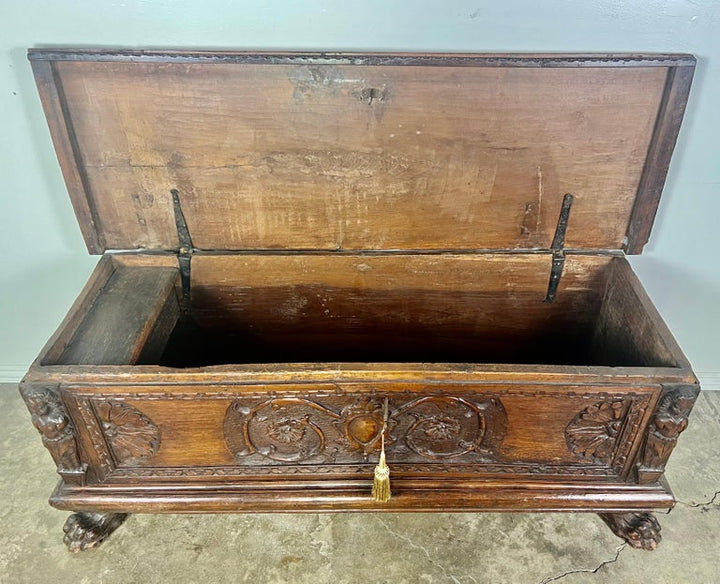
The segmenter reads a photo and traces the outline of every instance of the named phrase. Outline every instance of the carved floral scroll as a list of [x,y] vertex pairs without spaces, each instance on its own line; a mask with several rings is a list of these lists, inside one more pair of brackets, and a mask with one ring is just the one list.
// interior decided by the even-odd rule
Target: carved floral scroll
[[[256,398],[236,399],[227,410],[224,426],[226,444],[239,464],[295,463],[306,462],[331,464],[367,462],[370,455],[379,451],[381,431],[383,424],[383,398],[376,396],[326,396],[322,397],[288,397],[260,400]],[[507,421],[505,411],[498,399],[478,395],[474,399],[449,396],[391,396],[386,441],[388,456],[401,454],[404,461],[450,461],[478,462],[491,458],[505,436]]]

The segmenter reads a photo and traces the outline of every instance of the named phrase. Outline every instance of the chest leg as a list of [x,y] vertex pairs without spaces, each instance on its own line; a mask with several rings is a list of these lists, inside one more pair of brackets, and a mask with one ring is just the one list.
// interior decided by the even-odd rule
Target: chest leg
[[599,515],[602,519],[618,537],[625,540],[631,547],[651,551],[655,549],[661,541],[660,526],[658,521],[652,513],[642,512],[630,512],[626,513],[600,513]]
[[79,552],[99,546],[106,539],[127,519],[128,514],[122,513],[103,513],[79,512],[71,515],[64,524],[63,530],[65,534],[63,540],[70,552]]

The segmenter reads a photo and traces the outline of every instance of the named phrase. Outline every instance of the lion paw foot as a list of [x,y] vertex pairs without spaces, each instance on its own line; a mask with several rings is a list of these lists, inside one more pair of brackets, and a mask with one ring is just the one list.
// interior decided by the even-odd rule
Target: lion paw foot
[[111,513],[100,513],[78,512],[70,516],[63,526],[64,536],[63,540],[70,552],[79,552],[97,547],[111,535],[127,518],[129,514]]
[[657,547],[661,540],[660,525],[656,518],[651,513],[633,512],[628,513],[601,513],[600,516],[603,520],[617,536],[623,539],[633,548],[651,551]]

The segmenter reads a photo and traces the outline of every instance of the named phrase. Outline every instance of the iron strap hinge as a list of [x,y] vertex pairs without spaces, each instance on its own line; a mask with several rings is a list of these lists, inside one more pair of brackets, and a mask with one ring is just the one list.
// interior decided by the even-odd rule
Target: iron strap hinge
[[[178,189],[171,190],[179,247],[177,253],[182,289],[182,303],[185,308],[189,306],[191,295],[191,259],[195,250],[182,209]],[[551,248],[552,254],[552,264],[547,293],[544,302],[549,303],[554,302],[564,267],[565,259],[564,243],[569,215],[574,196],[567,193],[563,199],[562,206]]]
[[565,258],[564,243],[570,211],[574,198],[572,194],[565,194],[563,200],[561,209],[554,237],[551,245],[552,257],[552,261],[551,270],[547,293],[544,302],[549,303],[554,303],[564,266]]
[[190,302],[191,292],[191,258],[195,250],[182,209],[178,189],[171,190],[179,247],[177,253],[179,269],[181,278],[182,294],[182,305],[184,309],[188,308]]

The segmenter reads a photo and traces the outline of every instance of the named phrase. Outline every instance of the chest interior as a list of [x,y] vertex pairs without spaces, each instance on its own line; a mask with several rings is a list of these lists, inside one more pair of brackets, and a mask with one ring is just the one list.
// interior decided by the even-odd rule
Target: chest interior
[[43,365],[154,365],[176,368],[233,364],[363,362],[676,367],[679,359],[676,348],[623,256],[640,252],[648,237],[692,73],[692,58],[658,55],[650,57],[421,55],[139,54],[38,52],[31,58],[70,192],[90,252],[106,253],[79,311],[40,360]]
[[233,364],[337,362],[495,363],[620,366],[678,366],[647,310],[643,294],[624,258],[603,256],[568,256],[555,302],[545,302],[551,260],[547,254],[417,255],[250,255],[198,256],[193,259],[193,283],[189,300],[183,300],[180,275],[172,256],[150,260],[137,255],[112,259],[104,281],[98,284],[84,317],[50,351],[43,364],[99,365],[151,364],[172,367],[191,367]]

